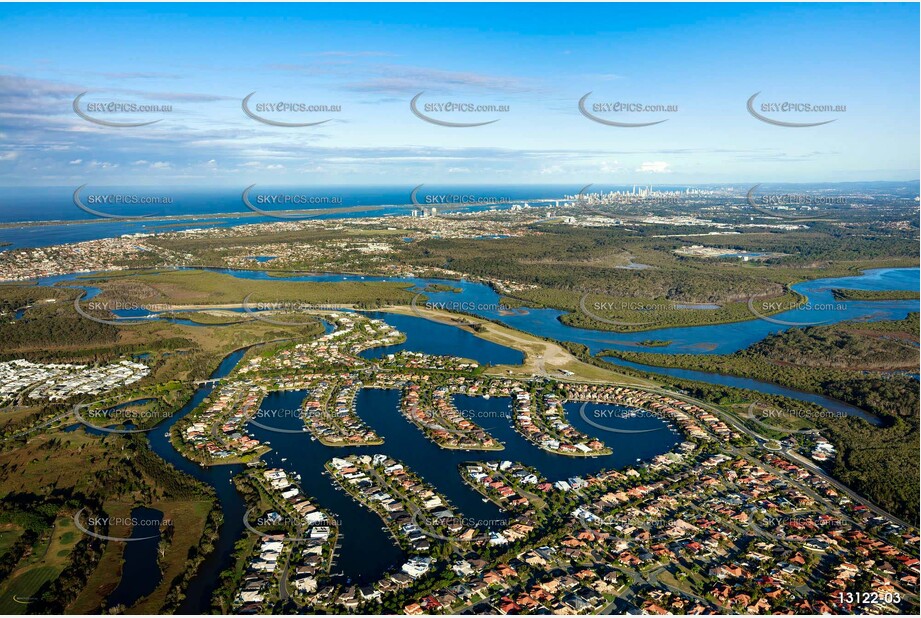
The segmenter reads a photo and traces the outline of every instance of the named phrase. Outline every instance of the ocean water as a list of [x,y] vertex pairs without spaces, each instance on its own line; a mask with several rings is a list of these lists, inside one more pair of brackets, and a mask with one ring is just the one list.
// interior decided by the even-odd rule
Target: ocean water
[[[9,188],[0,193],[0,224],[13,224],[0,230],[0,249],[48,246],[139,233],[156,233],[206,227],[221,227],[279,220],[254,213],[243,201],[243,187],[231,189],[200,189],[157,187],[96,187],[89,185],[79,191],[80,204],[100,213],[117,217],[146,217],[142,221],[95,216],[75,205],[75,187]],[[465,205],[460,210],[472,211],[510,208],[509,200],[520,203],[530,200],[560,199],[564,194],[576,194],[580,187],[566,186],[486,186],[470,187],[434,185],[420,187],[413,196],[414,186],[352,186],[276,187],[257,185],[249,195],[250,203],[263,211],[356,208],[351,212],[320,215],[316,218],[345,218],[409,214],[414,208],[439,206],[445,198]],[[278,206],[258,200],[282,195],[321,201]],[[43,225],[14,225],[41,221]],[[129,199],[154,203],[126,203]],[[235,217],[216,217],[216,215],[240,215]],[[95,203],[104,198],[110,203]],[[118,198],[122,203],[111,203]]]

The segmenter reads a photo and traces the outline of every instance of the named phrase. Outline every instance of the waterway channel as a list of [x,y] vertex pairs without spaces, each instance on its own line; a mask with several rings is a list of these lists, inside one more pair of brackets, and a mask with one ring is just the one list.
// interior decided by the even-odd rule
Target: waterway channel
[[[456,465],[472,459],[506,459],[534,466],[552,481],[628,465],[671,449],[680,438],[662,420],[646,417],[620,419],[627,429],[657,429],[637,439],[636,435],[600,432],[580,417],[577,404],[567,404],[568,420],[579,429],[602,440],[614,450],[608,457],[574,458],[548,453],[525,441],[512,427],[508,400],[458,396],[454,402],[506,446],[500,453],[449,451],[436,447],[398,413],[398,391],[362,389],[357,397],[357,413],[386,440],[380,447],[332,449],[310,440],[308,433],[286,434],[249,426],[255,437],[271,442],[273,450],[265,456],[266,463],[299,473],[304,490],[340,519],[343,535],[334,570],[346,580],[370,581],[404,558],[377,517],[349,498],[322,474],[323,464],[332,457],[355,452],[385,453],[406,463],[444,494],[465,518],[487,522],[501,521],[504,515],[461,481]],[[506,312],[499,307],[499,295],[482,283],[403,278],[421,291],[432,282],[460,288],[461,292],[424,292],[432,303],[464,303],[465,310],[540,336],[586,344],[593,353],[608,348],[633,350],[638,342],[652,338],[670,342],[656,353],[730,353],[790,327],[761,319],[732,324],[668,329],[626,334],[575,328],[559,322],[560,311],[545,309]],[[244,533],[243,518],[246,507],[230,481],[243,467],[237,465],[202,468],[176,452],[167,436],[171,427],[200,404],[214,388],[211,384],[200,387],[189,402],[148,435],[153,450],[180,470],[215,488],[224,519],[215,548],[192,580],[179,612],[192,614],[206,612],[222,571],[230,565],[235,542]],[[825,323],[853,320],[901,319],[918,308],[918,301],[840,302],[831,299],[831,288],[882,290],[918,290],[918,269],[880,269],[854,277],[818,280],[793,286],[818,308],[836,302],[835,310],[819,309],[804,320],[802,310],[791,316],[782,313],[774,318]],[[416,317],[373,312],[372,317],[385,320],[406,334],[406,343],[366,353],[372,358],[401,349],[455,355],[493,364],[521,362],[521,353],[476,337],[466,332]],[[859,416],[863,412],[833,399],[753,380],[683,370],[651,368],[639,365],[639,369],[788,396]],[[301,391],[271,393],[262,404],[265,408],[297,410],[306,393]],[[390,280],[385,278],[335,275],[308,275],[289,278],[297,281]],[[241,349],[225,358],[210,377],[219,378],[229,375],[244,353]],[[265,271],[219,270],[242,279],[275,279]],[[43,279],[40,283],[74,285],[74,276]],[[297,418],[281,417],[277,422],[301,423]],[[88,296],[99,291],[87,285]]]

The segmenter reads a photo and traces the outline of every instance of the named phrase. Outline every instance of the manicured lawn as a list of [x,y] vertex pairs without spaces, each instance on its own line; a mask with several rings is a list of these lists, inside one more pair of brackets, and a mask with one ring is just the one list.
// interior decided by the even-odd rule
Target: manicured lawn
[[70,515],[58,517],[48,542],[39,541],[33,554],[26,559],[10,577],[0,591],[0,614],[25,614],[29,598],[37,594],[44,584],[55,579],[66,567],[73,548],[79,539]]

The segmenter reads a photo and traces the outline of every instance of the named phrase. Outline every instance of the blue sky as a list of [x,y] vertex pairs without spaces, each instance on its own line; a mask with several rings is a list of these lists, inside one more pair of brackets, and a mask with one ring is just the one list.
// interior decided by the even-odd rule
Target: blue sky
[[[6,186],[104,184],[234,186],[254,183],[291,184],[544,183],[652,184],[905,180],[919,176],[919,37],[917,4],[580,4],[391,4],[15,5],[0,5],[0,182]],[[116,122],[161,120],[152,126],[111,128],[82,119],[72,109],[74,98],[84,91],[85,102],[172,105],[171,112],[88,115]],[[342,107],[338,112],[261,113],[261,117],[284,122],[330,121],[311,127],[279,127],[256,122],[241,111],[241,100],[252,91],[251,107],[276,101]],[[429,117],[448,122],[499,122],[471,128],[444,127],[418,119],[410,110],[410,99],[424,91],[418,105],[448,102],[508,106],[508,112],[428,113]],[[764,116],[787,122],[836,121],[809,128],[780,127],[754,118],[746,109],[746,101],[760,91],[755,104],[788,102],[846,106],[846,111],[800,113],[764,111]],[[633,113],[603,111],[594,104],[621,102],[678,107],[677,111]],[[577,102],[591,91],[587,106],[597,117],[618,122],[667,122],[645,127],[611,127],[582,116]]]

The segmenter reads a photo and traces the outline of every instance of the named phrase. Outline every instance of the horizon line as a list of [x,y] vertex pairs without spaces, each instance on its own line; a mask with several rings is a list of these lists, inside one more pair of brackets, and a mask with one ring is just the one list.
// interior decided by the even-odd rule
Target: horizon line
[[[846,185],[872,183],[903,184],[908,183],[917,183],[921,186],[921,178],[898,180],[871,179],[840,181],[795,181],[775,180],[741,181],[686,182],[614,181],[610,182],[598,181],[591,183],[592,186],[626,186],[630,185],[643,186],[751,186],[755,184],[816,185]],[[470,187],[495,186],[546,187],[559,187],[572,184],[573,185],[585,186],[584,181],[572,182],[534,183],[530,182],[506,183],[480,182],[480,183],[435,181],[427,184],[439,186],[461,186]],[[330,183],[326,184],[314,183],[299,184],[262,182],[257,184],[276,187],[307,187],[311,186],[334,187],[390,187],[399,188],[418,185],[418,180],[401,183],[376,184],[368,183]],[[161,182],[150,183],[110,184],[92,183],[96,187],[157,187],[170,186],[205,189],[236,189],[244,185],[203,185],[187,184],[165,185]],[[0,187],[10,189],[63,189],[72,190],[75,185],[7,185],[0,183]]]

